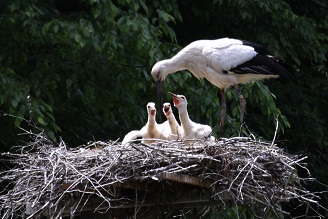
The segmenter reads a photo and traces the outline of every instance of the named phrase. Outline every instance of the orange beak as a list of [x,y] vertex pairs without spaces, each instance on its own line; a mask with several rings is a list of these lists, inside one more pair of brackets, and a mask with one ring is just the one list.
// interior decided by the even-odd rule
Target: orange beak
[[170,106],[166,105],[164,105],[163,108],[165,115],[168,116],[170,115],[170,110],[169,112]]
[[151,110],[150,113],[152,116],[155,116],[156,110]]

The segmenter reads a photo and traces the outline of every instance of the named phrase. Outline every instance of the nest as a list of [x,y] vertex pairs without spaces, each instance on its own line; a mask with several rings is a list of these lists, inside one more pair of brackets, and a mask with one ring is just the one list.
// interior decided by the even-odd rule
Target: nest
[[[20,216],[28,218],[34,218],[41,215],[56,217],[64,215],[75,215],[88,210],[103,212],[116,208],[133,208],[135,215],[142,214],[140,208],[157,206],[157,208],[176,203],[203,207],[202,215],[206,215],[213,206],[236,206],[244,204],[258,205],[263,210],[272,212],[279,217],[283,214],[289,214],[281,209],[281,203],[296,199],[300,206],[307,206],[315,210],[319,206],[317,193],[313,193],[301,186],[308,181],[313,181],[304,161],[306,157],[299,155],[291,155],[271,142],[266,142],[244,137],[236,137],[222,140],[212,143],[204,140],[176,141],[161,141],[148,145],[136,142],[128,145],[123,145],[119,142],[91,142],[86,145],[76,148],[68,148],[62,140],[57,146],[42,134],[33,135],[33,140],[24,146],[20,146],[20,153],[1,153],[1,159],[7,166],[7,170],[2,170],[0,174],[2,185],[4,189],[0,195],[0,210],[3,218],[10,218]],[[196,199],[182,197],[188,193],[195,193]],[[299,177],[298,170],[307,173],[307,177]]]

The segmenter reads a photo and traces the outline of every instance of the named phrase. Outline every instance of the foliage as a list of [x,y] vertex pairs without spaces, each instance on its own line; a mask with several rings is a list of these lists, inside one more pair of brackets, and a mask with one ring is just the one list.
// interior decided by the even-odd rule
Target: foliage
[[[81,142],[74,142],[79,139],[86,141],[94,137],[101,138],[116,138],[123,135],[123,131],[135,126],[145,120],[146,113],[144,108],[150,99],[154,99],[156,95],[149,95],[152,83],[149,73],[150,66],[157,60],[164,56],[169,47],[161,39],[166,38],[171,41],[175,41],[175,34],[168,24],[181,19],[175,3],[167,4],[163,1],[154,1],[146,5],[144,1],[95,1],[91,0],[79,1],[57,1],[46,3],[42,1],[33,1],[9,1],[2,7],[0,24],[1,36],[0,45],[2,49],[0,54],[1,68],[0,99],[2,122],[10,124],[12,130],[32,124],[41,129],[45,129],[50,137],[63,136],[75,145]],[[4,136],[0,137],[4,146],[16,143]],[[148,94],[148,99],[140,101],[140,97]],[[6,126],[0,129],[5,130]],[[5,115],[14,115],[9,117]]]

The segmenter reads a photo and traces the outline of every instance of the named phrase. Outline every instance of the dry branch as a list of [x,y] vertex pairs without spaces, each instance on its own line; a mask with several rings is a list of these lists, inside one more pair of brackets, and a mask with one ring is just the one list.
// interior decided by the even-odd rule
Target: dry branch
[[265,142],[243,137],[224,139],[211,144],[206,141],[197,139],[186,142],[176,141],[161,141],[149,145],[137,143],[123,145],[119,142],[91,142],[87,145],[76,148],[68,148],[62,140],[57,146],[42,134],[34,135],[32,142],[17,148],[21,149],[19,153],[1,153],[2,162],[9,165],[7,169],[0,172],[0,179],[4,188],[0,196],[0,210],[3,218],[12,218],[18,215],[31,218],[44,214],[55,217],[69,211],[71,215],[84,210],[88,206],[93,206],[93,210],[105,212],[111,208],[125,207],[130,205],[141,206],[153,201],[137,200],[137,192],[130,193],[125,191],[143,191],[145,196],[151,185],[156,188],[156,184],[167,181],[177,186],[184,184],[204,189],[209,189],[213,203],[221,202],[225,206],[229,202],[235,205],[247,203],[257,204],[272,210],[276,215],[287,214],[281,210],[280,204],[296,198],[301,204],[311,208],[319,206],[317,193],[313,193],[305,189],[301,184],[315,180],[309,176],[303,178],[298,176],[297,170],[301,168],[310,174],[304,162],[305,156],[288,154],[271,142]]

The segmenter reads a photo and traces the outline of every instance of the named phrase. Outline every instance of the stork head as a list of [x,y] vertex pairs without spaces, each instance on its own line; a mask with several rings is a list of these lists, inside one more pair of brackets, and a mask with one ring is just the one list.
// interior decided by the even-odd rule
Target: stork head
[[167,102],[163,104],[163,112],[166,117],[169,117],[171,115],[172,111],[172,110],[171,106],[169,102]]
[[187,107],[187,103],[188,105],[186,97],[182,95],[178,95],[170,92],[168,92],[171,97],[172,97],[174,104],[174,106],[178,108],[183,107]]
[[153,66],[151,73],[152,76],[155,81],[159,81],[163,82],[168,74],[166,66],[167,60],[163,60],[158,62]]
[[154,116],[156,115],[156,112],[155,103],[151,102],[150,101],[147,105],[147,111],[149,115]]

